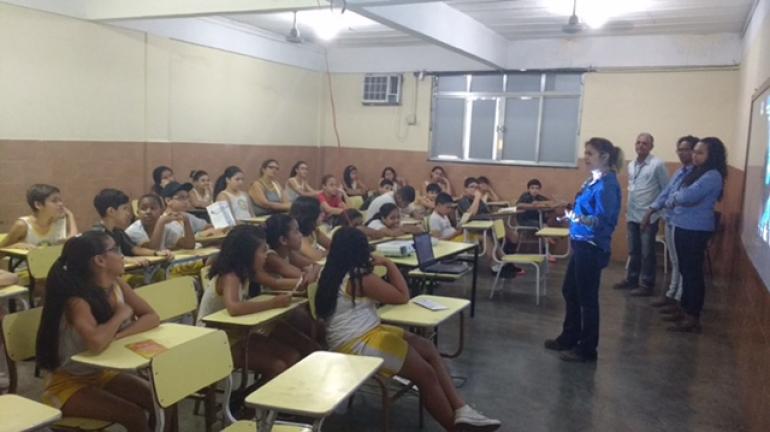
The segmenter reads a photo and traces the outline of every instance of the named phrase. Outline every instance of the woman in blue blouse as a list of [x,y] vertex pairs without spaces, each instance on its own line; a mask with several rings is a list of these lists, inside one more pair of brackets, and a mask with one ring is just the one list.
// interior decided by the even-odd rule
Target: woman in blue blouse
[[611,238],[617,223],[621,204],[621,192],[616,173],[623,164],[622,151],[605,138],[592,138],[585,143],[584,162],[592,176],[584,184],[576,199],[573,210],[565,212],[564,219],[570,221],[570,236],[573,253],[570,259],[563,284],[562,291],[566,304],[565,318],[561,335],[554,339],[546,340],[545,347],[552,350],[561,351],[561,360],[584,362],[596,360],[599,334],[599,311],[598,294],[602,269],[609,263]]
[[727,158],[725,146],[719,138],[710,137],[701,139],[696,145],[693,154],[693,170],[683,179],[680,188],[666,200],[665,207],[669,210],[670,222],[675,228],[675,243],[682,279],[682,291],[681,307],[684,312],[679,321],[668,330],[686,332],[700,332],[699,318],[704,303],[705,287],[703,268],[704,255],[710,238],[716,228],[716,220],[714,210],[716,204],[722,197],[727,171]]

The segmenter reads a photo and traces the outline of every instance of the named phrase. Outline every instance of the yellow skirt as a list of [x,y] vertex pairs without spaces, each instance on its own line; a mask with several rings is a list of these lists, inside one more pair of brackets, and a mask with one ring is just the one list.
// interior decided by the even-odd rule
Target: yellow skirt
[[82,389],[88,387],[103,388],[120,373],[116,371],[101,370],[92,374],[84,375],[75,375],[62,371],[54,372],[48,375],[45,380],[45,387],[42,396],[42,401],[47,404],[56,408],[61,409],[73,395]]
[[377,357],[382,358],[384,362],[377,374],[390,378],[398,373],[402,369],[409,347],[408,343],[404,337],[404,330],[398,327],[381,324],[365,334],[343,345],[338,351],[343,353]]

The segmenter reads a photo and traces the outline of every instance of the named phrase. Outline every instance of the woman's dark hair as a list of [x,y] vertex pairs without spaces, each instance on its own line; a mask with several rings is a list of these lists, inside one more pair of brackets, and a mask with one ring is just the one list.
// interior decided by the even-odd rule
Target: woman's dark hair
[[391,212],[395,211],[399,211],[399,208],[395,204],[391,203],[385,203],[379,208],[378,212],[373,215],[372,218],[366,221],[365,225],[368,226],[368,224],[375,220],[382,220],[386,218]]
[[287,214],[278,213],[273,215],[268,218],[265,224],[265,233],[267,242],[271,249],[276,250],[280,245],[280,238],[288,236],[288,233],[291,227],[292,222],[295,222],[295,219]]
[[39,211],[35,206],[36,203],[44,204],[47,198],[56,193],[60,193],[60,190],[56,187],[51,185],[45,184],[34,184],[27,190],[26,195],[26,199],[28,204],[34,213],[35,212]]
[[263,162],[260,167],[260,176],[263,175],[264,171],[268,166],[269,164],[274,163],[278,164],[278,161],[274,159],[268,159],[264,161]]
[[154,200],[162,210],[164,206],[162,199],[157,195],[153,194],[145,194],[140,197],[137,202],[138,206],[140,205],[141,201],[146,200],[144,199]]
[[713,137],[701,138],[699,142],[705,144],[708,148],[708,158],[704,164],[700,166],[696,166],[682,181],[682,186],[689,186],[696,182],[702,175],[711,170],[716,170],[722,177],[723,187],[727,176],[727,154],[725,145],[719,138]]
[[353,165],[349,165],[347,166],[346,166],[343,172],[343,179],[344,183],[347,187],[352,188],[352,181],[351,174],[353,171],[357,171],[357,168]]
[[106,253],[109,235],[102,231],[88,231],[79,236],[71,238],[64,244],[61,255],[53,264],[47,276],[41,321],[36,340],[37,362],[40,368],[51,371],[56,370],[60,365],[59,349],[60,327],[66,306],[71,299],[80,298],[87,302],[98,324],[102,324],[111,319],[114,313],[105,290],[93,284],[92,277],[91,258]]
[[338,291],[346,275],[350,274],[350,282],[353,288],[351,294],[354,303],[357,291],[363,291],[362,279],[365,275],[370,274],[373,269],[368,241],[365,234],[359,230],[351,227],[341,227],[334,234],[324,268],[320,276],[315,301],[316,311],[319,318],[327,319],[333,315],[336,309]]
[[393,174],[393,180],[396,181],[397,177],[397,173],[393,167],[388,166],[384,168],[381,174],[381,178],[386,178],[385,175],[388,171],[392,172]]
[[305,165],[307,165],[307,163],[303,161],[297,161],[292,167],[290,173],[290,177],[294,177],[297,175],[299,167],[304,164]]
[[339,225],[343,227],[353,227],[353,221],[357,219],[363,219],[363,214],[358,210],[354,208],[348,208],[342,213],[339,219]]
[[590,146],[597,150],[600,154],[604,153],[609,155],[608,162],[610,169],[616,172],[620,172],[622,170],[623,160],[624,159],[622,150],[618,147],[614,146],[611,141],[604,138],[594,137],[586,141],[585,145]]
[[162,187],[160,185],[164,171],[170,171],[173,175],[173,171],[170,167],[161,165],[155,168],[152,173],[152,177],[154,183],[152,187],[152,192],[160,195],[162,191]]
[[265,242],[265,233],[262,228],[252,225],[238,225],[231,230],[223,241],[222,246],[209,271],[209,277],[211,278],[229,273],[235,273],[241,283],[255,279],[254,258],[257,251]]
[[699,140],[700,139],[696,137],[691,135],[687,135],[682,137],[677,140],[677,146],[683,142],[686,142],[691,150],[694,149],[695,146]]
[[193,181],[197,181],[203,176],[207,176],[208,174],[206,171],[202,170],[194,170],[190,172],[190,177]]
[[225,169],[223,174],[219,176],[215,183],[213,194],[214,199],[216,199],[217,195],[221,192],[225,190],[227,186],[227,180],[238,174],[244,172],[237,166],[230,166]]
[[289,215],[298,221],[299,230],[303,236],[309,236],[314,232],[317,226],[318,217],[321,213],[321,208],[319,200],[314,197],[299,196],[291,205]]
[[327,174],[323,176],[321,180],[321,185],[324,186],[325,186],[328,181],[333,178],[335,178],[335,176],[331,174]]

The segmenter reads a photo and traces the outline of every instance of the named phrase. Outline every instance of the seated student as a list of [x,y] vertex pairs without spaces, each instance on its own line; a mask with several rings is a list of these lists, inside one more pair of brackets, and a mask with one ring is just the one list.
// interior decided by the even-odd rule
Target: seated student
[[520,196],[516,204],[518,208],[525,209],[526,211],[517,215],[517,220],[518,224],[523,226],[540,227],[540,216],[537,210],[537,202],[546,202],[550,199],[540,193],[542,186],[541,182],[537,179],[530,179],[527,184],[527,191]]
[[332,175],[325,175],[322,179],[322,191],[317,195],[323,212],[323,220],[331,225],[335,225],[338,220],[338,216],[347,208],[343,194],[343,192],[340,188],[336,178]]
[[359,196],[366,197],[368,193],[368,189],[361,179],[359,179],[357,168],[353,165],[348,165],[343,172],[343,186],[345,193],[349,196]]
[[0,241],[0,247],[7,247],[12,245],[16,248],[31,248],[58,244],[78,234],[78,229],[73,215],[65,206],[59,189],[54,186],[43,184],[34,184],[26,191],[26,200],[32,211],[31,215],[18,218],[14,223],[5,238]]
[[367,228],[381,233],[388,237],[396,237],[404,235],[407,231],[401,225],[400,211],[396,204],[390,203],[386,203],[380,207],[380,210],[365,224]]
[[[215,259],[209,271],[210,280],[201,299],[198,314],[198,325],[202,325],[202,318],[223,309],[233,316],[239,316],[287,306],[291,303],[291,294],[282,294],[265,301],[248,301],[250,282],[255,281],[257,271],[264,266],[268,250],[263,229],[250,225],[240,225],[233,228],[224,240],[221,250]],[[299,347],[291,346],[281,340],[283,333],[292,332],[287,326],[275,323],[259,329],[248,338],[248,347],[246,343],[247,331],[237,330],[228,330],[234,363],[237,368],[243,367],[244,354],[248,351],[248,369],[256,371],[260,374],[260,383],[266,382],[278,375],[298,361],[307,353],[300,352]]]
[[396,204],[399,209],[404,210],[408,209],[410,205],[414,202],[416,196],[414,188],[410,186],[405,186],[395,191],[383,193],[372,201],[367,210],[366,219],[370,220],[378,213],[381,206],[387,203]]
[[269,248],[263,271],[257,273],[256,280],[261,286],[275,290],[305,293],[309,284],[316,282],[321,268],[313,261],[301,254],[302,238],[297,221],[289,215],[283,214],[277,214],[270,217],[265,224],[266,237]]
[[[93,226],[91,230],[102,231],[108,234],[115,242],[119,246],[121,254],[126,257],[161,256],[171,257],[168,251],[160,251],[139,246],[134,243],[124,230],[130,225],[133,217],[132,211],[128,196],[121,191],[107,188],[102,190],[94,197],[93,204],[100,217],[100,221]],[[146,260],[138,259],[137,262],[142,265],[149,264]],[[152,196],[157,200],[157,196],[150,194]]]
[[398,175],[393,167],[388,166],[384,168],[381,174],[381,180],[389,180],[393,182],[393,190],[395,191],[402,187],[407,186],[407,181],[403,178]]
[[432,167],[430,174],[430,178],[424,182],[424,186],[427,190],[427,186],[432,183],[436,183],[441,187],[442,191],[452,196],[453,195],[451,183],[443,167],[439,166]]
[[[371,254],[365,235],[356,229],[345,227],[335,233],[327,261],[321,275],[315,300],[317,316],[325,322],[328,346],[332,350],[349,354],[381,357],[384,362],[378,373],[383,377],[401,376],[416,384],[430,414],[446,431],[493,431],[499,428],[500,421],[485,417],[465,403],[455,388],[448,370],[437,349],[431,341],[397,327],[382,324],[377,313],[377,304],[405,304],[410,300],[409,288],[399,268],[389,259]],[[374,265],[386,266],[387,271],[387,282],[372,272]]]
[[[356,228],[363,232],[371,240],[375,240],[388,237],[387,232],[371,228],[366,226],[363,213],[356,209],[348,209],[341,215],[339,227],[343,226]],[[331,232],[333,235],[337,228]]]
[[260,170],[260,178],[252,184],[249,190],[249,194],[252,203],[254,216],[264,215],[287,211],[291,205],[283,191],[276,177],[280,167],[277,161],[273,159],[268,159],[262,163]]
[[490,181],[487,177],[483,176],[479,176],[477,179],[478,183],[478,187],[482,194],[482,200],[484,203],[501,201],[500,197],[493,188]]
[[250,203],[249,195],[243,191],[244,173],[238,166],[229,166],[220,177],[216,181],[213,195],[218,202],[227,202],[236,221],[242,221],[246,219],[253,218],[254,216]]
[[155,168],[152,173],[153,185],[150,192],[160,196],[163,187],[167,184],[175,180],[174,171],[169,167],[161,165]]
[[301,254],[311,261],[316,262],[326,257],[326,252],[330,244],[330,240],[326,234],[319,229],[319,225],[322,212],[319,200],[315,198],[307,197],[299,197],[292,205],[289,215],[297,221],[299,230],[303,237],[300,249]]
[[299,161],[292,167],[289,178],[286,184],[285,190],[289,202],[294,202],[298,196],[316,197],[321,192],[311,188],[308,182],[309,170],[308,164],[303,161]]
[[418,197],[414,204],[414,214],[420,218],[430,215],[435,207],[435,201],[438,194],[442,192],[439,184],[432,183],[427,186],[425,195]]
[[463,233],[463,229],[458,229],[453,226],[449,216],[454,210],[452,206],[453,198],[447,193],[442,192],[437,195],[434,209],[430,216],[429,221],[430,232],[432,236],[441,240],[451,240]]
[[200,208],[204,209],[213,202],[213,194],[212,192],[210,178],[207,172],[202,170],[194,170],[189,174],[192,181],[193,187],[190,191],[190,204],[195,208]]
[[121,279],[124,264],[119,245],[106,232],[90,231],[67,241],[60,256],[49,271],[40,325],[36,341],[38,366],[47,372],[42,401],[60,409],[65,417],[84,417],[119,423],[129,431],[150,431],[154,421],[152,392],[148,381],[135,374],[92,367],[73,362],[70,357],[85,351],[96,354],[102,352],[113,342],[120,344],[120,339],[159,326],[159,318],[152,308]]
[[379,186],[377,191],[369,194],[364,202],[361,207],[361,210],[367,210],[373,200],[379,196],[386,193],[394,191],[394,185],[393,181],[386,179],[380,179]]

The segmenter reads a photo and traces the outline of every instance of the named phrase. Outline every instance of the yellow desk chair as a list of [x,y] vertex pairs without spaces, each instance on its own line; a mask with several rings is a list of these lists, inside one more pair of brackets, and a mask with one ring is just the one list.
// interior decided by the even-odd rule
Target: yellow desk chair
[[0,288],[0,302],[4,302],[10,300],[14,300],[19,301],[22,305],[22,310],[29,309],[30,307],[28,302],[25,298],[29,293],[29,289],[25,287],[18,285],[11,285],[4,287]]
[[34,306],[34,301],[33,297],[36,284],[40,283],[46,279],[50,270],[54,263],[59,257],[62,251],[63,245],[55,245],[36,248],[30,250],[27,256],[27,262],[30,279],[30,295],[29,293],[30,306]]
[[[42,308],[38,307],[24,311],[6,315],[0,324],[4,351],[7,360],[10,382],[8,393],[15,393],[18,385],[18,375],[17,362],[26,361],[32,359],[36,356],[36,339],[41,317]],[[105,421],[85,418],[65,417],[56,422],[52,427],[56,429],[66,429],[84,431],[97,431],[105,429],[113,423]]]
[[362,196],[350,196],[346,199],[346,203],[349,208],[359,209],[363,206],[364,200]]
[[175,320],[183,316],[190,314],[195,323],[195,316],[198,306],[198,300],[196,291],[194,278],[190,276],[184,276],[148,285],[135,289],[136,294],[142,298],[156,311],[161,321]]
[[522,265],[532,266],[535,270],[536,280],[536,304],[539,305],[540,299],[541,280],[542,280],[543,294],[547,294],[546,277],[546,272],[542,270],[542,266],[547,264],[546,256],[537,254],[503,254],[503,246],[506,234],[504,225],[502,219],[495,222],[495,233],[494,237],[495,243],[495,248],[501,250],[502,256],[498,258],[496,251],[493,254],[494,261],[499,265],[494,282],[490,290],[490,294],[489,298],[493,299],[503,267],[507,264]]

